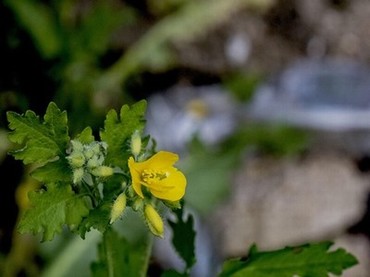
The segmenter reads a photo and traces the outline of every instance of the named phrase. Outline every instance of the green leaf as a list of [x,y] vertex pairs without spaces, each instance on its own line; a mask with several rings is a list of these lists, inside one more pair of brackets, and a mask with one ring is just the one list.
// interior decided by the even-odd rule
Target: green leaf
[[130,154],[128,146],[128,141],[135,130],[141,131],[144,127],[145,122],[144,117],[146,106],[146,100],[135,103],[131,108],[127,105],[125,105],[121,108],[119,118],[115,110],[110,110],[106,117],[104,129],[100,134],[102,141],[105,141],[108,145],[108,151],[106,159],[107,164],[113,164],[122,168],[127,168],[127,161]]
[[195,254],[195,236],[196,234],[194,230],[194,220],[192,215],[188,215],[187,219],[183,221],[183,209],[179,209],[174,212],[177,217],[177,222],[175,222],[168,220],[169,224],[171,227],[173,232],[172,243],[180,257],[185,261],[186,265],[186,269],[190,269],[194,265],[196,261]]
[[102,242],[98,246],[98,255],[99,261],[95,262],[91,265],[92,276],[97,277],[104,277],[108,276],[112,277],[131,276],[135,276],[142,277],[146,276],[148,252],[151,248],[151,243],[147,241],[138,245],[132,245],[124,238],[119,236],[114,230],[110,228],[104,234]]
[[187,178],[188,183],[185,198],[187,204],[194,208],[200,213],[204,215],[212,211],[222,200],[226,198],[229,193],[232,174],[234,170],[238,168],[241,154],[241,151],[223,151],[207,149],[204,145],[195,139],[192,143],[191,148],[191,155],[181,162],[181,167]]
[[91,228],[98,230],[102,233],[104,233],[109,225],[110,217],[113,201],[106,201],[108,202],[103,202],[98,206],[95,209],[91,210],[87,217],[81,222],[79,229],[80,236],[85,239],[86,232],[90,231]]
[[8,112],[7,116],[9,123],[9,128],[13,131],[9,134],[9,138],[12,142],[25,145],[23,147],[11,153],[16,159],[23,160],[24,164],[35,163],[45,163],[59,156],[61,158],[65,156],[65,151],[69,140],[67,122],[67,115],[65,111],[61,112],[58,108],[55,103],[49,103],[43,122],[40,121],[38,116],[32,111],[27,111],[24,115],[20,115],[14,112]]
[[72,176],[70,168],[66,159],[64,157],[63,159],[59,159],[55,161],[47,163],[47,164],[32,171],[31,176],[39,181],[43,183],[64,183],[68,184],[72,183]]
[[291,277],[296,276],[307,277],[311,276],[320,277],[328,277],[330,273],[339,276],[344,270],[357,264],[358,262],[354,256],[340,248],[334,251],[328,251],[332,244],[331,242],[322,242],[324,243],[310,244],[294,247],[289,247],[279,250],[267,252],[258,252],[256,246],[252,246],[246,260],[229,260],[224,263],[220,277],[227,277],[231,276],[236,277],[268,277],[272,276],[277,277]]
[[63,40],[52,10],[46,5],[39,1],[25,0],[16,1],[6,0],[5,3],[13,12],[18,20],[28,32],[29,32],[43,56],[47,58],[52,58],[58,55],[62,48]]
[[76,140],[80,141],[83,144],[88,144],[92,143],[95,139],[92,133],[92,131],[91,127],[86,127],[80,134],[76,136]]
[[42,190],[38,192],[30,192],[29,196],[32,208],[26,211],[22,217],[18,227],[18,230],[22,233],[31,232],[34,234],[41,232],[43,233],[42,240],[44,241],[53,239],[54,235],[61,232],[63,225],[67,225],[72,228],[80,224],[83,217],[87,216],[89,211],[85,199],[80,195],[76,195],[72,190],[70,186],[61,186],[53,184],[48,186],[47,190]]

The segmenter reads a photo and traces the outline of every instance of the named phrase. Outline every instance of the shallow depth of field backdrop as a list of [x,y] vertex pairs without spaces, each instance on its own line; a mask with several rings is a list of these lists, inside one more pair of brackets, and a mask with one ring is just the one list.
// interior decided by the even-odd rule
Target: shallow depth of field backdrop
[[[178,152],[182,160],[179,166],[188,177],[186,200],[189,207],[197,216],[198,240],[197,244],[199,277],[217,267],[224,258],[243,256],[252,242],[266,250],[308,242],[331,240],[353,253],[361,263],[342,276],[370,276],[370,197],[370,63],[370,3],[365,0],[262,0],[258,1],[238,0],[189,1],[181,0],[109,0],[57,1],[5,0],[0,2],[0,170],[2,175],[0,198],[0,271],[6,265],[10,271],[21,276],[37,276],[46,268],[51,268],[59,255],[58,265],[64,267],[67,276],[84,276],[96,254],[82,242],[66,234],[54,241],[40,244],[37,237],[17,234],[15,228],[19,213],[28,207],[27,192],[40,185],[27,176],[30,169],[6,154],[13,147],[7,140],[6,111],[26,112],[29,108],[42,116],[50,100],[68,112],[71,136],[77,133],[85,126],[91,125],[96,133],[108,110],[143,99],[148,100],[147,131],[158,141],[158,148]],[[159,241],[155,246],[150,276],[156,276],[162,267],[177,266],[179,262],[169,250],[166,241]]]

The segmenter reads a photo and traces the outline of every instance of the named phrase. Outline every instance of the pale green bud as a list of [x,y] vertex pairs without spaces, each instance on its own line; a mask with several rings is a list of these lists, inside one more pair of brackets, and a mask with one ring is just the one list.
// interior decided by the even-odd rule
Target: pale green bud
[[132,207],[132,209],[135,211],[141,210],[143,207],[144,203],[142,199],[138,198],[133,202]]
[[106,166],[99,166],[91,170],[91,174],[98,177],[107,177],[113,175],[114,171],[113,168]]
[[140,132],[136,130],[132,135],[131,138],[131,151],[134,156],[136,156],[140,154],[141,148],[141,137]]
[[122,189],[125,189],[127,185],[127,182],[126,181],[122,181],[121,185]]
[[124,210],[126,207],[126,200],[127,202],[126,195],[123,193],[121,193],[116,199],[113,204],[110,216],[110,224],[114,223],[122,214]]
[[99,160],[97,156],[94,156],[88,160],[87,163],[87,167],[91,169],[94,168],[99,167],[97,166],[101,166],[102,163]]
[[94,151],[91,147],[87,146],[84,151],[84,156],[85,154],[86,159],[91,159],[94,155],[95,154]]
[[84,174],[84,170],[81,166],[80,168],[77,168],[73,170],[73,183],[76,184],[80,183],[82,181]]
[[79,141],[75,140],[71,140],[72,150],[75,152],[82,152],[83,150],[83,144]]
[[75,168],[83,166],[85,162],[85,158],[83,154],[80,152],[74,152],[66,158],[69,160],[70,165]]
[[95,142],[95,143],[93,142],[92,144],[91,142],[90,149],[95,155],[97,155],[101,152],[101,148],[99,143]]
[[162,218],[160,216],[153,206],[149,204],[148,203],[145,207],[144,211],[144,215],[148,226],[150,230],[153,234],[162,238],[163,238],[164,230],[164,226]]

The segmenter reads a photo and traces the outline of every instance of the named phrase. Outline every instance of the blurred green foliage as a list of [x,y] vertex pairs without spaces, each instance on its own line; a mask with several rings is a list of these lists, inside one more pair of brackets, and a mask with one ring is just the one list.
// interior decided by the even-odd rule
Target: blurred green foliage
[[263,79],[263,77],[256,74],[250,73],[236,72],[238,73],[233,74],[230,76],[226,76],[223,81],[223,84],[228,91],[239,101],[243,102],[247,102],[251,100],[257,87]]
[[[258,9],[267,8],[273,0],[240,0],[186,1],[178,0],[144,1],[148,9],[144,14],[129,3],[112,0],[80,1],[65,0],[44,2],[29,0],[6,0],[5,5],[11,10],[20,26],[28,33],[42,58],[52,63],[48,73],[56,85],[57,93],[53,100],[61,107],[67,109],[73,121],[71,128],[72,133],[86,125],[96,127],[99,121],[111,106],[118,108],[125,102],[130,102],[131,98],[125,89],[125,83],[132,75],[144,70],[157,71],[164,71],[176,65],[176,56],[171,47],[173,42],[185,42],[195,39],[226,19],[237,10],[248,6]],[[123,31],[129,28],[140,30],[142,26],[148,26],[131,38],[121,37],[130,33]],[[148,25],[148,13],[154,20]]]
[[202,214],[206,214],[210,212],[226,198],[231,188],[233,174],[245,163],[244,159],[248,153],[271,155],[277,158],[284,156],[298,155],[307,149],[309,142],[308,134],[304,131],[285,126],[250,124],[241,127],[233,134],[227,138],[215,148],[208,147],[195,138],[189,146],[190,155],[182,161],[182,167],[188,179],[188,186],[185,198],[189,204]]

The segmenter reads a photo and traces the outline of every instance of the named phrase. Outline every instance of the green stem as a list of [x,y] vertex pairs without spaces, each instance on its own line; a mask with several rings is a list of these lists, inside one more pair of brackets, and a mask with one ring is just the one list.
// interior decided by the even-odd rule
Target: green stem
[[113,259],[113,251],[110,246],[112,244],[107,241],[105,235],[104,237],[104,248],[106,255],[107,269],[108,273],[108,277],[114,277],[115,274],[114,273],[115,271]]
[[143,277],[147,276],[147,273],[149,265],[150,258],[152,253],[153,241],[153,236],[152,234],[148,232],[147,239],[147,243],[146,247],[145,258],[144,262],[143,271],[141,277]]
[[97,205],[97,201],[95,196],[94,193],[89,185],[83,181],[82,183],[84,190],[86,193],[90,198],[92,202],[93,207],[95,208]]

